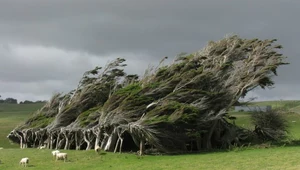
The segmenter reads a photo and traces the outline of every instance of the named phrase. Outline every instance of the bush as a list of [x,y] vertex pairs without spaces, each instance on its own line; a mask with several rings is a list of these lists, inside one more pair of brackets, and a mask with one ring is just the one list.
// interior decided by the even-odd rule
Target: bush
[[272,111],[264,112],[254,112],[251,116],[252,123],[256,126],[255,127],[254,131],[260,140],[267,141],[279,141],[286,138],[287,136],[288,130],[287,132],[288,125],[286,120],[283,115],[283,114],[276,110],[270,110]]

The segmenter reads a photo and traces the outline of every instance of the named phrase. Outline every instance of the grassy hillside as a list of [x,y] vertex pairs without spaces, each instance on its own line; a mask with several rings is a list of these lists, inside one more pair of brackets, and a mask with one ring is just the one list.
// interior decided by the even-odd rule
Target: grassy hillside
[[0,104],[0,147],[9,148],[19,147],[18,145],[12,144],[10,143],[6,137],[11,130],[13,129],[23,121],[27,119],[29,115],[44,105],[43,103],[39,103],[35,104]]

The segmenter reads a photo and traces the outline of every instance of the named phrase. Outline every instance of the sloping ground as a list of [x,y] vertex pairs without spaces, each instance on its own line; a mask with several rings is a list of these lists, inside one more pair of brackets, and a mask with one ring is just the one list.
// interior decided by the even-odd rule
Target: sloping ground
[[272,106],[272,109],[278,109],[280,110],[294,112],[299,114],[300,112],[300,100],[280,100],[278,101],[266,101],[256,102],[250,103],[250,105],[265,106],[269,105]]
[[10,143],[8,139],[6,138],[7,134],[11,131],[11,129],[19,125],[33,113],[44,105],[44,103],[38,103],[36,104],[0,104],[0,147],[8,148],[12,148],[19,147],[19,145]]

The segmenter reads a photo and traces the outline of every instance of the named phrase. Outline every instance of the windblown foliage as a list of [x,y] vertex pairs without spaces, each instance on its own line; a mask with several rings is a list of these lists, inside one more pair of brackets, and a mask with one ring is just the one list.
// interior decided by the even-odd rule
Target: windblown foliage
[[255,126],[255,130],[254,131],[259,138],[260,139],[264,141],[269,141],[267,140],[275,141],[279,141],[287,137],[287,132],[288,134],[287,128],[288,126],[286,121],[281,113],[275,110],[270,110],[272,111],[264,112],[254,112],[251,116],[252,121]]
[[[136,75],[128,75],[122,70],[126,66],[124,59],[119,58],[108,64],[105,68],[98,67],[85,73],[76,89],[67,94],[57,94],[39,111],[22,125],[11,132],[9,138],[17,143],[21,141],[21,148],[24,143],[29,147],[45,143],[51,148],[80,149],[89,149],[98,145],[103,149],[111,151],[140,149],[141,155],[145,148],[155,148],[162,152],[184,152],[188,150],[195,150],[217,148],[226,148],[235,143],[239,143],[247,137],[247,131],[227,122],[225,118],[230,107],[251,90],[257,87],[265,88],[273,85],[272,76],[277,74],[278,66],[286,64],[282,55],[276,51],[282,47],[273,43],[277,40],[242,39],[234,34],[216,42],[210,41],[206,47],[196,53],[179,55],[170,65],[161,66],[162,62],[168,58],[164,58],[156,69],[147,70],[145,75],[141,78]],[[45,127],[43,122],[35,123],[40,114],[54,120]],[[35,140],[24,137],[22,132],[31,130]]]

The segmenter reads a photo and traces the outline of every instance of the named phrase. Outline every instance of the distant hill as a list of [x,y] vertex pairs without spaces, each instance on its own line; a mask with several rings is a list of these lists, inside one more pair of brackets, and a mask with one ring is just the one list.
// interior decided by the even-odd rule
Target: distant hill
[[250,105],[265,106],[269,105],[272,106],[272,109],[278,109],[286,111],[294,112],[295,113],[299,113],[300,115],[300,100],[281,100],[277,101],[266,101],[254,102],[250,103]]

